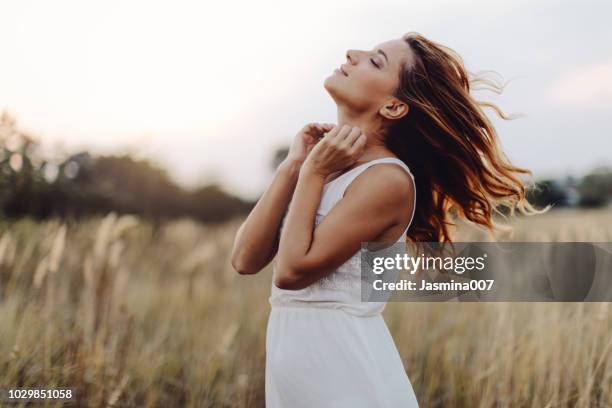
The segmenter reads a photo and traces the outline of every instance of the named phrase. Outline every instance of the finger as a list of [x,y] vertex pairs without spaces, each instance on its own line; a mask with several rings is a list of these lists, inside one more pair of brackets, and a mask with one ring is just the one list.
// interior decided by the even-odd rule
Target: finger
[[349,148],[352,146],[362,133],[360,128],[356,127],[353,127],[350,132],[346,137],[341,144],[344,147]]
[[319,124],[319,128],[322,134],[326,133],[332,130],[333,128],[333,126],[331,126],[328,124]]
[[328,133],[333,129],[333,125],[331,126],[327,125],[329,124],[322,123],[318,123],[317,126],[318,138],[320,139],[324,138],[327,134]]
[[360,153],[364,150],[367,139],[368,138],[364,135],[366,134],[361,134],[349,149],[349,154],[351,155],[355,155]]
[[314,124],[316,131],[322,134],[326,131],[322,124],[316,123],[318,124]]
[[316,133],[316,124],[314,123],[308,123],[303,126],[299,133],[304,137],[308,137],[312,135],[315,131]]
[[351,125],[345,124],[339,130],[333,137],[334,141],[338,143],[342,142],[351,131],[353,127]]
[[329,123],[321,123],[317,125],[322,129],[325,131],[330,131],[334,128],[335,124]]
[[324,124],[318,123],[312,123],[308,133],[312,134],[317,141],[324,137],[326,132],[331,129],[325,128]]
[[325,136],[326,136],[329,141],[333,140],[340,131],[341,130],[343,126],[337,126],[337,125],[333,127],[331,131],[327,132]]

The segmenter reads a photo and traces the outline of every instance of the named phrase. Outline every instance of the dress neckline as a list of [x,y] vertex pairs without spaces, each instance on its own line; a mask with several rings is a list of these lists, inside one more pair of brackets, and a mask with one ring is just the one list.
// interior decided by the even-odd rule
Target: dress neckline
[[[387,159],[399,161],[403,163],[399,158],[393,157],[382,157],[380,158],[371,160],[363,163],[337,176],[333,179],[325,183],[324,186],[326,186],[345,176],[347,174],[363,166],[373,162]],[[331,173],[334,174],[339,172],[334,172],[336,173]]]

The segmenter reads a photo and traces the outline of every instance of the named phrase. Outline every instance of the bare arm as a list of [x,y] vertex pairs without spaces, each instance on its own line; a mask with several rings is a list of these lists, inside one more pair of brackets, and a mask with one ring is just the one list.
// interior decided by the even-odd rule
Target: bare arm
[[301,162],[287,159],[278,166],[273,180],[241,226],[238,230],[234,242],[231,257],[232,266],[241,274],[255,274],[264,268],[274,257],[278,249],[280,227],[282,219],[292,197],[298,178]]
[[302,166],[283,229],[278,250],[277,269],[274,284],[281,289],[296,290],[303,289],[319,279],[331,273],[360,249],[362,243],[373,240],[386,230],[401,222],[407,210],[412,211],[404,205],[414,194],[413,187],[406,182],[408,175],[396,166],[386,167],[379,165],[359,176],[351,183],[344,196],[317,227],[313,229],[317,208],[321,198],[325,177],[334,170],[344,168],[363,153],[366,138],[356,126],[337,126],[316,145]]
[[345,195],[318,226],[313,231],[312,226],[323,183],[323,178],[305,166],[302,170],[282,233],[282,239],[278,254],[278,270],[273,283],[281,289],[296,290],[302,289],[334,271],[361,248],[361,243],[372,241],[387,229],[399,223],[403,224],[412,212],[412,203],[414,188],[404,170],[391,165],[376,165],[356,178]]

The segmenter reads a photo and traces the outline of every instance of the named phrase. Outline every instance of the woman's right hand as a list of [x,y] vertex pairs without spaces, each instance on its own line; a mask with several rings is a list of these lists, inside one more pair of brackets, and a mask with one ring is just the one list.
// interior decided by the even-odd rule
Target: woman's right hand
[[302,164],[305,161],[313,147],[321,140],[326,133],[332,130],[335,125],[330,123],[308,123],[296,134],[291,145],[287,156],[285,160],[289,162]]

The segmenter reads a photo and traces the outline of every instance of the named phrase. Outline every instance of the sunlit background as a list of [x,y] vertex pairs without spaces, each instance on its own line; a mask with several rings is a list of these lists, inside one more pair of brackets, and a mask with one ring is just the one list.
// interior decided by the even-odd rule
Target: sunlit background
[[272,176],[270,164],[274,150],[288,144],[295,133],[308,121],[335,122],[335,105],[323,87],[323,81],[344,60],[347,48],[368,49],[411,30],[456,49],[470,71],[494,70],[509,82],[501,97],[486,91],[475,96],[497,102],[506,113],[521,113],[528,116],[509,122],[494,119],[505,149],[515,163],[532,169],[537,177],[580,175],[595,166],[612,162],[609,118],[612,107],[612,28],[608,21],[612,6],[606,1],[559,2],[555,1],[419,1],[309,1],[208,2],[194,1],[94,1],[4,1],[1,7],[2,62],[0,66],[0,108],[14,116],[21,127],[37,137],[48,150],[85,148],[93,152],[129,151],[136,156],[149,157],[160,163],[183,186],[195,186],[210,180],[218,181],[227,191],[250,200],[260,195]]

